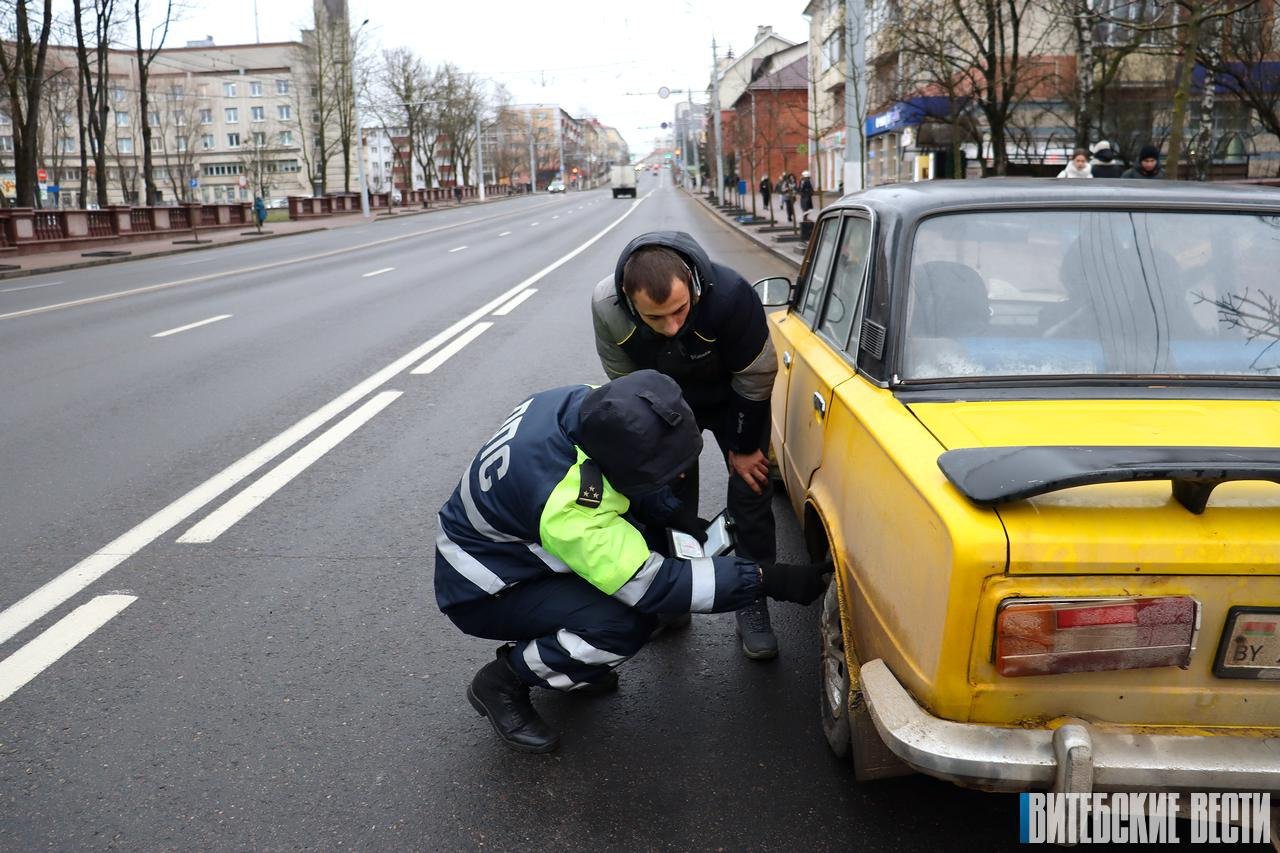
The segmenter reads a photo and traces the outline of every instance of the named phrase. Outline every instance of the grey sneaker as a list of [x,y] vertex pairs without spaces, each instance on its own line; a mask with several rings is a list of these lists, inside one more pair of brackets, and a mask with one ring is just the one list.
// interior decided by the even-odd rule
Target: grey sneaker
[[771,626],[766,599],[762,598],[752,604],[735,612],[736,631],[742,642],[743,653],[749,658],[755,660],[768,660],[778,657],[778,643]]

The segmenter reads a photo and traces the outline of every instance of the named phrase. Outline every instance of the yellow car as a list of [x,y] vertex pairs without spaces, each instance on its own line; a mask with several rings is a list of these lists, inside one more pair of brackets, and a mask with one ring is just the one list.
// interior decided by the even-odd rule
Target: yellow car
[[931,182],[878,188],[844,198],[819,218],[796,284],[771,278],[756,285],[769,314],[780,365],[772,401],[772,438],[782,480],[814,558],[829,552],[838,566],[821,611],[823,726],[833,750],[851,753],[859,779],[914,770],[981,790],[1278,791],[1280,782],[1280,192],[1172,182],[990,181]]

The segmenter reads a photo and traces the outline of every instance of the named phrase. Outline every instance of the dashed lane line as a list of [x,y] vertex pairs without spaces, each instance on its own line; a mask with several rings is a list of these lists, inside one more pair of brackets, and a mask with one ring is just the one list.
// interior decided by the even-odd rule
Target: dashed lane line
[[216,316],[158,333],[152,335],[153,338],[160,338],[165,337],[230,318],[233,314],[225,314]]
[[425,362],[411,370],[412,375],[430,374],[481,334],[493,325],[493,323],[483,322],[478,323],[431,356]]

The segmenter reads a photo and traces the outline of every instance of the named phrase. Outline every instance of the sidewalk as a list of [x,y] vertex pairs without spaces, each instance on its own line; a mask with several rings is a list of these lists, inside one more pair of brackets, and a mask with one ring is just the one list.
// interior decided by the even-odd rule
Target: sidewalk
[[[277,238],[379,222],[496,202],[525,196],[512,195],[489,198],[483,202],[472,200],[460,204],[448,203],[429,208],[399,209],[393,214],[382,211],[372,211],[368,221],[359,213],[266,223],[260,236],[252,226],[198,231],[199,245],[174,241],[192,240],[191,232],[172,232],[149,240],[105,242],[93,248],[28,254],[6,254],[0,257],[0,280],[178,254],[223,246],[256,242]],[[128,254],[106,257],[84,256],[86,252],[120,252]],[[20,269],[4,269],[5,266],[18,266]]]
[[[756,216],[759,221],[750,221],[752,196],[743,196],[745,213],[734,210],[724,211],[702,191],[691,191],[681,187],[683,191],[713,214],[733,227],[746,237],[784,261],[799,268],[807,245],[800,241],[798,221],[800,213],[797,206],[797,223],[793,227],[786,219],[785,212],[780,208],[777,195],[772,199],[774,224],[769,223],[769,212],[759,195],[755,195]],[[728,197],[731,201],[735,196],[729,193]]]

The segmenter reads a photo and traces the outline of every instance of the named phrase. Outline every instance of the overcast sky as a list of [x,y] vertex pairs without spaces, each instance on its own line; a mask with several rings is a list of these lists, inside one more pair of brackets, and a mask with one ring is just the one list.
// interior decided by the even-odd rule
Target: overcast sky
[[[808,27],[800,0],[652,0],[624,3],[617,0],[452,0],[350,0],[353,27],[368,18],[365,30],[380,47],[410,47],[432,65],[445,61],[505,84],[519,103],[557,103],[575,117],[592,116],[619,129],[637,156],[649,153],[663,121],[671,121],[677,93],[662,101],[655,93],[662,85],[674,90],[694,89],[697,102],[709,81],[713,35],[721,52],[730,47],[739,52],[752,45],[757,25],[771,25],[777,34],[798,43],[807,39]],[[254,0],[188,0],[189,5],[173,28],[165,46],[179,47],[209,35],[220,45],[255,42]],[[300,26],[310,26],[312,0],[256,0],[260,41],[295,41]]]

